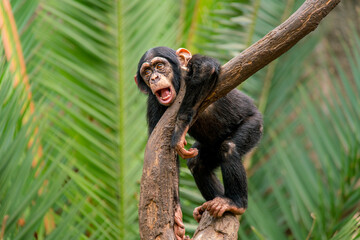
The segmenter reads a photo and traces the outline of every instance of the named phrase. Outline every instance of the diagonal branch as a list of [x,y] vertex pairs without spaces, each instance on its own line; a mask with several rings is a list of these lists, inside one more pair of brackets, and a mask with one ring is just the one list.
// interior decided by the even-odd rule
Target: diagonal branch
[[320,22],[341,0],[307,0],[302,6],[283,23],[238,55],[222,66],[221,73],[218,83],[213,92],[201,105],[199,112],[205,110],[207,106],[224,96],[251,76],[294,46],[294,45],[311,32],[315,30]]

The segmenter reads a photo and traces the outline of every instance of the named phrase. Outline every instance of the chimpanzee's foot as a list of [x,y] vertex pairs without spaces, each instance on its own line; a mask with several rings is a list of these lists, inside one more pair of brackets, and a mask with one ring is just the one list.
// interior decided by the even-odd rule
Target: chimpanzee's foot
[[200,207],[196,207],[193,212],[193,216],[196,221],[199,222],[200,222],[203,212],[206,211],[201,207],[203,206],[198,206]]
[[237,207],[230,199],[227,198],[217,197],[212,200],[206,202],[201,206],[194,209],[193,215],[194,219],[198,221],[199,222],[204,211],[208,210],[209,214],[214,217],[220,217],[227,211],[231,212],[236,215],[242,215],[246,210],[245,208],[241,208]]
[[189,239],[185,237],[185,228],[182,219],[182,212],[180,207],[179,204],[176,208],[175,212],[174,221],[174,231],[176,238],[176,240],[180,240]]

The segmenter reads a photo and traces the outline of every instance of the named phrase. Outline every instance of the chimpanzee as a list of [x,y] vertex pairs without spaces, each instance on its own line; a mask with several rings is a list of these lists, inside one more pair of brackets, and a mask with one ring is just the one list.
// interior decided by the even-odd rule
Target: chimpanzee
[[[180,157],[187,159],[187,164],[193,175],[198,188],[207,202],[194,210],[194,218],[199,221],[203,212],[207,209],[213,217],[221,217],[226,210],[237,214],[243,214],[247,207],[247,184],[246,173],[241,160],[243,156],[257,144],[262,134],[262,116],[255,106],[250,98],[235,88],[225,96],[212,104],[200,114],[191,127],[190,124],[201,103],[213,89],[217,82],[221,67],[215,59],[197,54],[193,56],[187,49],[181,48],[176,51],[166,47],[157,47],[149,50],[140,59],[135,80],[140,90],[148,95],[147,110],[147,120],[150,134],[165,111],[174,101],[179,90],[181,78],[185,76],[186,90],[184,98],[177,115],[175,128],[172,139],[172,144]],[[186,143],[185,136],[187,132],[197,141],[188,151],[184,147]],[[214,169],[221,167],[224,188],[214,173]]]

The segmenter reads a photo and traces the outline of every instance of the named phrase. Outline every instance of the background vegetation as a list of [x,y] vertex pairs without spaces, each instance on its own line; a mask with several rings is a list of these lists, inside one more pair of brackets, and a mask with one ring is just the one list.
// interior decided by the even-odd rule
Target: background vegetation
[[[86,0],[12,0],[10,9],[4,0],[0,4],[0,239],[138,239],[137,207],[143,155],[147,137],[145,117],[145,97],[137,90],[133,80],[139,58],[149,48],[162,45],[174,48],[182,47],[215,57],[224,63],[281,23],[302,4],[304,0],[165,0],[134,0],[130,1]],[[240,239],[356,239],[360,237],[360,133],[360,4],[355,0],[348,0],[342,2],[320,25],[317,30],[284,55],[256,74],[239,87],[253,98],[264,116],[265,126],[261,145],[244,159],[249,177],[249,209],[241,220]],[[192,217],[192,209],[203,202],[190,174],[182,161],[181,176],[181,199],[187,231],[190,233],[197,227]]]

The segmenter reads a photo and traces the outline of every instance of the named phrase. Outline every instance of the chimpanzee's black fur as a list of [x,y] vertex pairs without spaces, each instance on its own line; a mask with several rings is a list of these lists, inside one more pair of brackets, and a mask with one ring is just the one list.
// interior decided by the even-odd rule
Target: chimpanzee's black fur
[[[225,197],[231,199],[239,208],[247,208],[247,186],[246,173],[241,160],[243,156],[255,146],[261,137],[262,133],[262,116],[255,106],[250,98],[235,88],[225,96],[214,103],[198,116],[196,121],[189,130],[189,134],[197,140],[193,147],[198,149],[200,153],[195,157],[187,160],[187,164],[193,175],[200,191],[206,200],[211,200],[217,197]],[[216,84],[221,68],[219,63],[214,59],[206,56],[194,55],[188,64],[189,71],[186,77],[186,94],[177,116],[177,120],[172,142],[175,146],[186,127],[190,124],[200,104],[211,91]],[[140,67],[144,62],[157,56],[165,58],[171,63],[174,73],[173,84],[177,93],[180,87],[180,63],[174,50],[166,47],[157,47],[147,51],[139,62],[137,76],[139,88],[148,92],[147,121],[148,119],[149,135],[167,108],[159,103],[140,75]],[[224,187],[216,177],[214,171],[217,167],[221,167]]]

